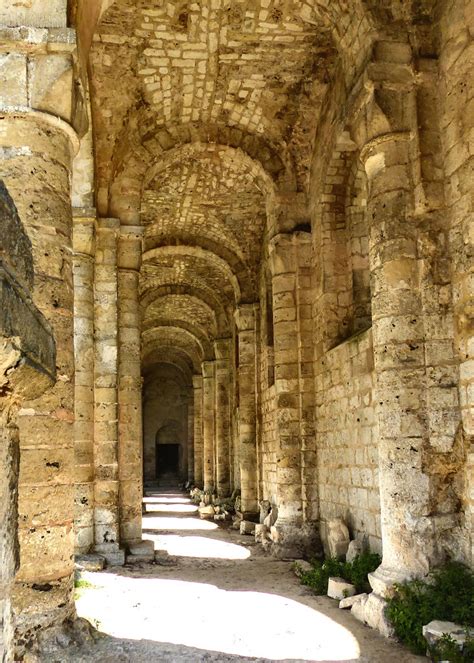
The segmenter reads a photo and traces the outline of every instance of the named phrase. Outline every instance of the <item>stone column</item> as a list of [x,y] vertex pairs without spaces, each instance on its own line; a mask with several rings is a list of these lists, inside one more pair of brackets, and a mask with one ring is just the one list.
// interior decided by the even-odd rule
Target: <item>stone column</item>
[[75,363],[74,402],[74,444],[75,514],[74,518],[75,540],[75,551],[80,554],[89,552],[94,543],[94,378],[94,265],[95,243],[95,210],[81,209],[74,209],[73,246],[74,314],[74,359]]
[[143,461],[142,454],[142,390],[140,340],[140,315],[138,289],[139,283],[139,270],[141,265],[143,228],[134,226],[122,226],[118,243],[118,412],[118,455],[120,490],[120,543],[129,545],[141,541],[142,535]]
[[372,282],[372,310],[377,398],[379,405],[379,461],[383,554],[383,563],[377,574],[397,579],[426,574],[429,570],[430,543],[426,534],[430,529],[430,480],[423,470],[423,452],[428,433],[426,411],[424,329],[417,259],[417,226],[412,217],[412,182],[410,148],[411,133],[407,131],[383,135],[368,142],[361,153],[369,183],[368,217],[370,221],[370,262]]
[[202,376],[193,376],[194,414],[193,431],[194,429],[194,481],[197,486],[202,488],[204,484],[203,467],[203,445],[202,422],[202,389],[203,381]]
[[187,415],[187,437],[188,447],[187,445],[188,458],[187,469],[188,467],[187,479],[191,484],[194,483],[194,413],[194,407],[193,394],[191,394],[188,400]]
[[244,519],[254,519],[258,511],[257,488],[256,420],[256,318],[259,309],[257,304],[244,304],[237,307],[235,314],[235,320],[238,337],[238,365],[237,369],[238,379],[239,403],[238,433],[239,441],[241,488],[241,508]]
[[[74,407],[73,402],[74,360],[73,343],[73,303],[71,246],[72,223],[70,201],[70,174],[73,155],[77,148],[77,138],[68,124],[46,113],[32,112],[0,113],[1,132],[0,137],[1,175],[18,211],[19,216],[32,243],[34,260],[35,280],[32,295],[35,304],[50,324],[56,345],[57,380],[42,396],[24,402],[18,417],[20,450],[19,509],[20,568],[17,574],[13,600],[16,638],[29,640],[36,629],[63,622],[74,614],[73,587],[73,465],[74,459],[73,436]],[[39,592],[38,586],[48,586],[49,592]]]
[[118,456],[118,350],[117,269],[117,247],[120,222],[117,218],[97,219],[95,278],[95,350],[94,383],[95,418],[94,453],[94,469],[95,473],[94,502],[95,550],[104,555],[110,562],[123,560],[119,550],[120,533],[119,528],[119,479]]
[[19,552],[17,532],[18,514],[18,486],[19,450],[18,429],[14,426],[3,425],[3,421],[0,419],[0,529],[0,660],[10,663],[13,659],[13,651],[14,647],[11,602],[11,592],[18,565]]
[[230,492],[230,447],[229,443],[230,427],[230,405],[229,400],[230,378],[230,351],[231,343],[230,339],[217,339],[214,344],[216,358],[215,363],[215,423],[216,429],[215,433],[216,451],[216,482],[217,496],[222,497],[228,496]]
[[309,233],[296,232],[291,234],[280,234],[272,239],[269,246],[272,277],[273,303],[276,417],[277,502],[278,518],[273,529],[274,554],[289,557],[297,557],[307,552],[316,552],[318,544],[317,526],[318,506],[316,479],[316,459],[314,437],[314,401],[311,302],[311,237]]
[[203,448],[203,472],[204,490],[210,493],[214,492],[214,455],[215,433],[215,365],[214,361],[204,361],[202,364],[202,426]]

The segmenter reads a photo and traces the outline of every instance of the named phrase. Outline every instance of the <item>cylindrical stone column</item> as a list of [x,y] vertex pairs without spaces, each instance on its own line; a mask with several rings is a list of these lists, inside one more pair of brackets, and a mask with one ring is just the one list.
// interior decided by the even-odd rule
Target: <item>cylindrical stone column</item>
[[204,484],[203,465],[203,445],[202,422],[202,385],[203,383],[202,376],[193,376],[194,414],[193,431],[194,429],[194,481],[197,487],[202,488]]
[[311,234],[303,232],[275,235],[269,246],[272,277],[273,308],[274,361],[275,367],[277,500],[278,516],[272,535],[274,542],[274,555],[299,557],[303,554],[314,554],[319,546],[316,456],[314,433],[314,394],[311,302],[312,296],[311,267]]
[[238,427],[241,485],[241,508],[244,519],[254,519],[258,511],[257,484],[256,424],[256,318],[259,309],[257,304],[244,304],[237,307],[235,314],[235,320],[238,337],[238,374],[239,408]]
[[373,587],[378,594],[384,595],[384,586],[407,577],[426,574],[430,568],[430,558],[434,553],[433,527],[430,517],[430,478],[425,471],[426,449],[428,443],[424,328],[417,256],[417,225],[412,217],[413,186],[410,159],[411,132],[398,132],[374,138],[363,149],[361,155],[369,181],[368,217],[370,221],[370,263],[372,283],[372,310],[377,400],[379,404],[379,463],[383,556],[383,564],[373,576]]
[[215,412],[216,472],[215,470],[217,495],[221,497],[229,496],[230,490],[230,405],[229,400],[230,378],[230,351],[231,343],[230,339],[217,339],[214,344],[216,358],[215,363]]
[[187,414],[187,453],[188,457],[187,470],[187,479],[191,484],[194,483],[194,405],[193,394],[191,393],[188,401]]
[[95,550],[115,560],[119,547],[120,536],[119,527],[119,480],[118,457],[118,336],[117,327],[118,321],[117,298],[117,242],[120,229],[120,220],[111,218],[97,219],[95,278],[95,358],[94,373],[95,425],[94,448],[94,469],[95,473],[94,502]]
[[292,234],[282,234],[275,237],[270,244],[270,263],[272,275],[274,343],[276,422],[276,466],[278,519],[271,534],[275,544],[275,552],[289,556],[295,556],[300,547],[301,528],[303,521],[302,483],[299,387],[299,334],[297,314],[297,259]]
[[74,359],[75,363],[74,402],[74,448],[75,512],[74,519],[75,541],[75,552],[81,554],[89,552],[94,543],[94,382],[94,264],[95,242],[95,210],[81,209],[74,209],[73,246],[74,314]]
[[[50,115],[32,111],[28,113],[0,113],[1,176],[16,206],[19,216],[32,243],[34,263],[34,287],[32,295],[35,304],[51,325],[56,345],[57,382],[39,398],[24,402],[18,417],[20,448],[19,509],[20,568],[17,574],[13,598],[17,642],[29,638],[38,628],[60,623],[74,614],[73,587],[73,559],[74,543],[73,520],[73,449],[74,393],[73,303],[71,242],[72,224],[70,197],[70,178],[72,157],[78,146],[74,132],[66,123]],[[38,586],[48,586],[48,592],[38,592]]]
[[204,491],[211,493],[214,492],[214,455],[215,433],[215,365],[214,361],[204,361],[202,364],[202,426],[203,448],[203,473]]
[[143,460],[142,455],[142,389],[140,344],[141,340],[139,299],[138,294],[140,264],[141,266],[143,227],[122,226],[118,243],[118,404],[119,408],[118,441],[118,453],[120,492],[120,543],[129,545],[141,541],[142,535]]

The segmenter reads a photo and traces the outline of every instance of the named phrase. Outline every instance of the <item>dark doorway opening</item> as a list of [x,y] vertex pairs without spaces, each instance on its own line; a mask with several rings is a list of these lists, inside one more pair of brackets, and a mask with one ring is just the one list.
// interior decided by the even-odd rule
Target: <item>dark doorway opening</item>
[[180,444],[156,444],[156,474],[157,478],[165,475],[178,475],[179,471],[179,452]]

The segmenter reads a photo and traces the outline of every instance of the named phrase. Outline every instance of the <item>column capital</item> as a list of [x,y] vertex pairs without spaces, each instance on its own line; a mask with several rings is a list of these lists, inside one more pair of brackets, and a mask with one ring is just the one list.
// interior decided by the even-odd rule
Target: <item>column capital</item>
[[197,390],[198,389],[202,389],[202,376],[200,375],[195,375],[192,377],[193,389]]
[[294,273],[297,269],[298,263],[298,256],[302,251],[306,251],[309,257],[312,245],[311,232],[297,231],[290,233],[281,233],[273,237],[269,242],[269,259],[271,272],[273,276],[280,274]]
[[221,338],[219,339],[215,339],[214,344],[214,348],[215,356],[217,360],[224,359],[228,359],[230,355],[231,347],[231,338]]
[[234,318],[236,326],[239,332],[254,330],[255,328],[256,318],[259,308],[259,303],[252,303],[250,304],[242,304],[237,307],[234,312]]
[[215,364],[214,360],[207,360],[202,362],[201,367],[202,365],[202,373],[203,379],[208,378],[212,378],[214,377],[215,369]]

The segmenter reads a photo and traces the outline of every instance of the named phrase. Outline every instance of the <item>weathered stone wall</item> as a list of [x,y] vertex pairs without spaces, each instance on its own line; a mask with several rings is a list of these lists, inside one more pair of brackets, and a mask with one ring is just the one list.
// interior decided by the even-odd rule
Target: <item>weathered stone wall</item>
[[325,522],[333,518],[341,518],[347,523],[353,537],[363,540],[375,551],[381,552],[380,506],[378,476],[378,424],[374,391],[374,376],[372,332],[368,330],[350,338],[326,353],[315,365],[316,404],[316,432],[318,463],[318,480],[322,537],[325,543]]
[[186,479],[185,472],[187,465],[187,396],[192,388],[183,384],[183,380],[171,366],[163,365],[147,376],[144,385],[143,420],[144,436],[143,440],[144,450],[144,480],[154,480],[156,476],[156,443],[180,443],[180,477]]
[[439,24],[440,51],[439,58],[439,77],[440,107],[439,122],[444,153],[445,203],[450,225],[449,236],[449,250],[452,263],[452,292],[454,308],[454,336],[455,350],[459,359],[459,399],[462,425],[457,434],[463,439],[462,448],[463,473],[461,489],[464,506],[463,528],[465,539],[457,545],[458,554],[472,564],[474,559],[474,456],[473,452],[474,436],[474,420],[473,416],[474,398],[474,324],[472,310],[473,285],[472,278],[472,265],[473,247],[472,230],[473,202],[472,187],[473,149],[469,142],[473,131],[474,103],[472,79],[472,32],[469,28],[473,20],[472,3],[462,0],[451,0],[440,7]]

